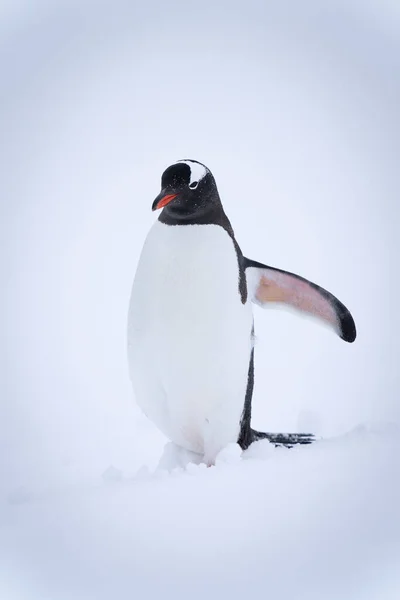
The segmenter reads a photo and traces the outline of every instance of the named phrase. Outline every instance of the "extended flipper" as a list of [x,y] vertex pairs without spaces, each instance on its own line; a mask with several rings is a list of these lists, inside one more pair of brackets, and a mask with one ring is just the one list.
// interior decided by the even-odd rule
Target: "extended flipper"
[[295,274],[262,264],[244,257],[244,266],[246,273],[249,293],[252,301],[263,307],[271,303],[285,304],[298,310],[320,319],[331,326],[343,340],[352,343],[356,337],[356,327],[352,316],[348,310],[338,299],[325,289]]

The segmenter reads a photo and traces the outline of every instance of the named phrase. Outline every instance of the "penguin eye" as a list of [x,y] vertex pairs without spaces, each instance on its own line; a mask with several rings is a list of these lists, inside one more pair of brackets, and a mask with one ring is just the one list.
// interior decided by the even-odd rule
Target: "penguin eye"
[[190,182],[189,187],[191,189],[196,189],[199,183],[199,181],[196,181],[191,183]]

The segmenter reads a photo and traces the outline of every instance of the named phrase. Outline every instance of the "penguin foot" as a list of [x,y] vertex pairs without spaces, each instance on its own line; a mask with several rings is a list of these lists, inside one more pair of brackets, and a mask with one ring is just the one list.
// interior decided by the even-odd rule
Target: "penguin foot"
[[281,433],[259,432],[255,430],[252,430],[253,437],[253,441],[257,441],[262,439],[266,439],[277,447],[282,446],[290,448],[296,445],[307,445],[317,441],[318,438],[313,434],[309,433]]
[[184,469],[190,464],[200,465],[202,461],[203,456],[190,451],[177,445],[173,442],[168,442],[165,446],[157,467],[155,472],[166,471],[170,472],[177,468],[182,468]]

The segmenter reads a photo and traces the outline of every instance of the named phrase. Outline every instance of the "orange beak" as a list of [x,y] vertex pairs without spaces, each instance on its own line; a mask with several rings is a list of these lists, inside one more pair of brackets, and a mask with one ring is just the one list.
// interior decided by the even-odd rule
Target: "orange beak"
[[156,200],[153,204],[152,211],[160,209],[164,207],[168,204],[175,198],[179,195],[177,194],[168,194],[163,196],[160,200],[156,199]]

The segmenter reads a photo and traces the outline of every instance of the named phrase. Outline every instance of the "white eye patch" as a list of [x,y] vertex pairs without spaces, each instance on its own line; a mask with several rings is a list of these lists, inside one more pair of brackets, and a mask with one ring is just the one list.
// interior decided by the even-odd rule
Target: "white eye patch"
[[189,187],[194,190],[198,185],[201,180],[205,177],[208,171],[206,167],[200,163],[195,162],[190,160],[181,160],[177,162],[187,164],[190,168],[191,173],[190,176]]

